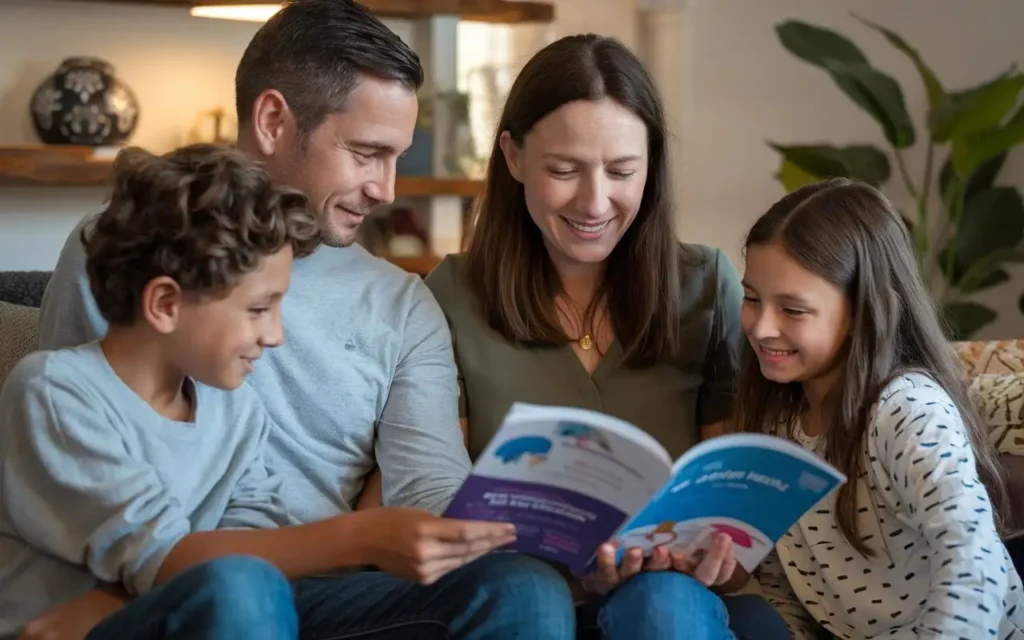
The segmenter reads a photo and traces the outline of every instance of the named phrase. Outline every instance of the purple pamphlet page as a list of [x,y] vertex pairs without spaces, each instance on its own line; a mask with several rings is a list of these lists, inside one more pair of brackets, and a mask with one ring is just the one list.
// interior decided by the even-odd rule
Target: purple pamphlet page
[[671,460],[655,440],[634,427],[603,414],[571,408],[514,404],[501,428],[480,456],[472,473],[455,496],[444,516],[455,518],[509,522],[516,524],[516,550],[562,563],[579,576],[590,570],[598,545],[613,538],[618,529],[670,478]]

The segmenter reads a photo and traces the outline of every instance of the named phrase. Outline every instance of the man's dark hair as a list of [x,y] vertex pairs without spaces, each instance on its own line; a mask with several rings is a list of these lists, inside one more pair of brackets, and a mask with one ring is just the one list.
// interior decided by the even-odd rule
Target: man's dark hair
[[303,193],[273,183],[258,162],[233,148],[200,143],[157,155],[132,146],[121,151],[115,160],[114,190],[108,207],[81,233],[86,255],[86,268],[93,296],[102,315],[112,325],[128,325],[138,318],[144,289],[151,280],[162,275],[174,279],[187,295],[215,298],[229,293],[241,278],[259,268],[263,259],[291,246],[295,258],[311,254],[319,244],[319,224]]
[[416,91],[423,85],[424,75],[418,55],[365,7],[351,0],[291,0],[259,29],[245,50],[236,72],[236,108],[239,125],[251,121],[253,104],[258,96],[267,89],[275,89],[281,92],[295,116],[300,136],[308,135],[330,114],[342,111],[349,96],[363,76],[396,81]]

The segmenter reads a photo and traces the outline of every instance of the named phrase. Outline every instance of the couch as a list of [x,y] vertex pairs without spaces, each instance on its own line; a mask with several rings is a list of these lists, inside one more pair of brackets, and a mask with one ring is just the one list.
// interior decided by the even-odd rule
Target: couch
[[[1007,542],[1019,571],[1024,569],[1024,500],[1024,340],[953,343],[970,384],[971,395],[989,427],[990,439],[999,451],[1013,505]],[[0,298],[0,386],[17,361],[37,346],[37,332],[38,304],[13,304]],[[784,581],[778,581],[779,568],[773,553],[761,569],[769,576],[758,584],[751,584],[751,591],[764,594],[783,614],[797,638],[812,638],[802,607]],[[19,286],[18,291],[28,294],[29,302],[40,299],[45,285],[45,279],[35,279],[26,291]]]

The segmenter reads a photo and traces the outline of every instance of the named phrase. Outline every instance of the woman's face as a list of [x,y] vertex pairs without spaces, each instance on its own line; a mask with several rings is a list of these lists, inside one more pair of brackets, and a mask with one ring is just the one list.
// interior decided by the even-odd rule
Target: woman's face
[[541,231],[553,262],[561,266],[600,263],[607,258],[636,216],[642,199],[647,177],[648,153],[648,131],[643,121],[631,111],[608,98],[597,101],[577,101],[565,104],[536,123],[519,147],[506,131],[501,135],[501,146],[512,176],[524,185],[526,204],[532,219]]

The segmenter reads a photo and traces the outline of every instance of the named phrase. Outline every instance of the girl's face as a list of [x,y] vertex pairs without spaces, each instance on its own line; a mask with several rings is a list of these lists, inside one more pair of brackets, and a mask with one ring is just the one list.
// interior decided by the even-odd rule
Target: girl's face
[[741,313],[741,323],[751,345],[758,358],[762,374],[768,379],[778,383],[800,382],[805,384],[830,381],[843,364],[841,354],[850,330],[850,312],[848,299],[840,288],[800,266],[779,243],[749,246],[743,283],[745,292]]
[[648,131],[643,121],[630,110],[609,99],[595,101],[577,101],[566,104],[539,120],[525,137],[520,148],[506,131],[501,137],[501,147],[512,176],[523,184],[526,202],[531,217],[542,233],[551,258],[556,265],[572,265],[601,263],[607,258],[638,213],[647,179]]

